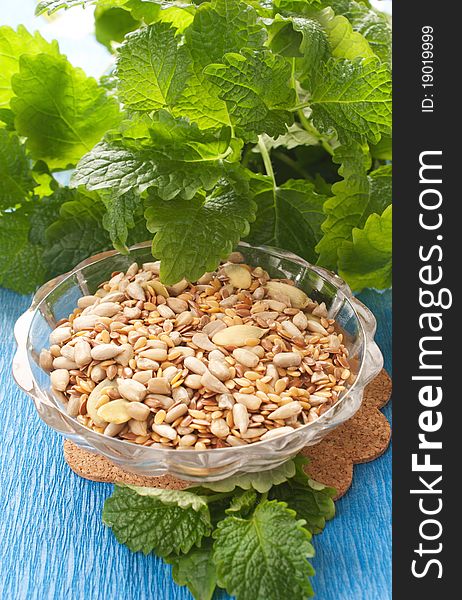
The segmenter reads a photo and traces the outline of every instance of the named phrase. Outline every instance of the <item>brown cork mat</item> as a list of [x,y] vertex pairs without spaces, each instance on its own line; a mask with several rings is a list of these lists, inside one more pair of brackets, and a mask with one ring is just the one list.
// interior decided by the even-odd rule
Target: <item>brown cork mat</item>
[[[392,385],[391,379],[383,369],[380,374],[367,386],[361,408],[350,420],[330,433],[317,445],[305,448],[302,453],[311,459],[307,469],[312,478],[337,489],[339,497],[345,494],[352,482],[354,464],[371,461],[383,454],[387,448],[391,437],[391,429],[386,417],[378,410],[387,404],[390,397]],[[67,439],[64,443],[64,453],[65,459],[72,470],[81,477],[95,481],[111,483],[119,482],[152,487],[161,487],[167,489],[183,489],[192,484],[169,475],[157,477],[146,477],[127,472],[104,457],[81,449]]]

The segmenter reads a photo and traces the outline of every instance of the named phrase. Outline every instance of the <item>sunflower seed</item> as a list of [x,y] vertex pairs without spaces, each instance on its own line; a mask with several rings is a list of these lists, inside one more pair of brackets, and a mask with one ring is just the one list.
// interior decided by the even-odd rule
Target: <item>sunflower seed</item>
[[246,432],[248,428],[249,422],[249,417],[248,412],[246,406],[242,404],[238,403],[234,404],[232,409],[233,419],[236,426],[242,434]]
[[284,420],[297,415],[302,411],[302,407],[299,401],[293,401],[281,406],[277,409],[268,415],[267,419],[276,420],[280,419]]
[[206,372],[207,368],[203,362],[197,358],[193,356],[187,356],[183,362],[184,366],[190,371],[198,375],[202,375]]
[[207,390],[218,393],[227,393],[228,389],[219,379],[210,373],[207,369],[201,377],[201,385]]
[[58,327],[57,329],[53,330],[50,334],[49,338],[50,344],[61,344],[68,341],[71,337],[72,331],[71,327]]
[[275,355],[273,359],[273,363],[278,367],[285,368],[300,365],[302,359],[301,355],[295,352],[282,352]]
[[99,316],[108,317],[112,317],[116,314],[121,310],[120,304],[113,302],[102,302],[92,308],[91,313]]
[[174,406],[169,409],[165,418],[165,422],[168,423],[172,423],[177,419],[183,415],[188,412],[188,408],[186,404],[182,403],[181,403]]
[[52,372],[50,376],[51,382],[52,387],[59,391],[65,391],[69,382],[70,376],[68,370],[62,368],[58,368],[58,369]]
[[216,348],[215,344],[211,342],[209,338],[206,334],[202,333],[195,333],[192,338],[192,343],[204,350],[209,351],[215,350]]
[[290,433],[294,431],[293,427],[288,426],[284,426],[282,427],[277,427],[274,429],[269,430],[261,436],[261,440],[264,441],[278,437],[287,433]]
[[130,403],[125,400],[119,399],[107,403],[98,408],[97,413],[98,417],[106,422],[111,423],[120,424],[128,422],[130,420],[130,416],[126,409]]
[[234,397],[238,403],[243,404],[247,409],[252,410],[258,410],[260,407],[262,402],[261,398],[257,397],[256,395],[250,394],[234,393]]
[[247,325],[235,325],[219,331],[213,335],[212,342],[220,346],[244,346],[248,339],[255,338],[259,339],[264,335],[267,330],[258,327]]
[[242,348],[238,348],[233,351],[233,356],[238,362],[246,367],[254,368],[258,365],[259,361],[259,357],[253,352],[249,350]]
[[223,361],[211,360],[208,365],[208,368],[211,374],[221,381],[228,381],[231,377],[231,372],[229,367],[227,363]]
[[149,392],[157,394],[166,395],[170,395],[171,387],[169,381],[164,377],[157,377],[149,380],[147,385]]
[[39,364],[42,369],[46,371],[50,371],[53,367],[53,357],[51,353],[47,350],[46,349],[42,349],[39,356]]
[[127,412],[131,419],[134,419],[140,421],[145,421],[148,417],[150,415],[150,411],[149,407],[144,404],[140,402],[130,402],[126,408]]
[[177,433],[175,429],[169,425],[165,424],[155,424],[155,422],[152,426],[152,430],[159,435],[168,439],[172,440],[172,441],[176,439],[177,435]]
[[147,393],[147,389],[144,385],[137,381],[132,379],[118,379],[117,382],[118,391],[123,398],[132,402],[141,402],[145,397]]

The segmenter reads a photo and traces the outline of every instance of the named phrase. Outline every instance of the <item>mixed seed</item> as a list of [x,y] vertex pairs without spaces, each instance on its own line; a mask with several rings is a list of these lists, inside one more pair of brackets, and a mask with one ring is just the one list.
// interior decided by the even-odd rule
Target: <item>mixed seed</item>
[[325,304],[314,302],[290,280],[274,280],[260,267],[246,265],[241,254],[234,252],[216,272],[206,274],[195,283],[182,281],[168,288],[159,279],[160,262],[131,265],[126,273],[116,271],[93,295],[81,297],[75,310],[68,318],[60,320],[50,335],[50,348],[41,351],[40,366],[50,373],[52,390],[66,406],[68,414],[85,426],[107,436],[120,438],[145,446],[199,450],[243,445],[276,437],[312,422],[336,403],[341,393],[353,380],[343,333],[328,315]]

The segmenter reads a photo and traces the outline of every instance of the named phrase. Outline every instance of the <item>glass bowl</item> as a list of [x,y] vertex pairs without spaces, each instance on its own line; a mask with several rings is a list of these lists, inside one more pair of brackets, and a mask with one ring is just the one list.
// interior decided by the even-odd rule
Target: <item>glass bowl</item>
[[65,408],[51,392],[49,375],[39,367],[38,358],[41,350],[49,345],[48,337],[56,322],[70,314],[76,306],[79,297],[93,293],[101,282],[110,278],[112,272],[126,269],[135,261],[140,263],[152,261],[151,242],[133,246],[127,256],[114,251],[108,251],[94,256],[80,263],[75,269],[44,284],[35,295],[31,306],[18,320],[15,326],[15,335],[18,347],[13,363],[13,374],[17,383],[32,399],[39,415],[45,423],[85,450],[102,454],[127,471],[146,476],[159,476],[167,473],[194,482],[221,480],[237,473],[256,472],[276,467],[295,455],[305,446],[317,443],[332,430],[353,416],[361,404],[365,387],[381,370],[383,363],[382,355],[374,340],[376,321],[371,312],[353,296],[348,286],[338,276],[311,264],[291,253],[271,247],[253,247],[243,242],[237,247],[250,265],[263,267],[273,277],[290,278],[314,300],[325,301],[330,318],[335,318],[345,335],[345,344],[349,351],[355,377],[354,383],[346,390],[336,404],[314,421],[279,437],[242,446],[203,450],[179,450],[140,446],[128,441],[109,437],[86,428],[67,413]]

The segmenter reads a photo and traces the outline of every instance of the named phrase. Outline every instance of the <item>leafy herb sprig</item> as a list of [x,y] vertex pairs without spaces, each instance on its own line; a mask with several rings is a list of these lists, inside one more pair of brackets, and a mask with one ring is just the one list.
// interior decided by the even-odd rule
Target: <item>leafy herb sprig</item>
[[106,500],[103,512],[104,523],[111,527],[118,541],[127,545],[131,551],[153,552],[172,565],[172,575],[177,584],[187,586],[196,600],[210,600],[216,587],[221,587],[239,600],[278,600],[286,597],[287,584],[290,580],[290,598],[302,600],[313,595],[310,579],[315,573],[308,559],[315,555],[311,542],[312,534],[321,532],[327,520],[333,518],[335,511],[333,500],[336,491],[313,481],[305,473],[306,459],[300,456],[274,470],[260,473],[255,478],[251,474],[229,478],[222,482],[176,491],[130,486],[116,486],[113,495]]
[[[356,291],[366,286],[383,288],[390,285],[391,261],[391,77],[391,34],[388,19],[362,0],[214,0],[185,3],[154,0],[44,0],[38,4],[37,14],[80,5],[95,5],[95,36],[115,54],[115,69],[98,82],[71,65],[56,45],[24,29],[0,28],[0,284],[25,293],[92,254],[113,246],[123,252],[133,243],[153,238],[153,254],[162,260],[162,279],[169,285],[183,278],[191,280],[216,267],[242,237],[253,243],[279,246],[340,273]],[[70,185],[63,185],[62,170],[71,175]]]

